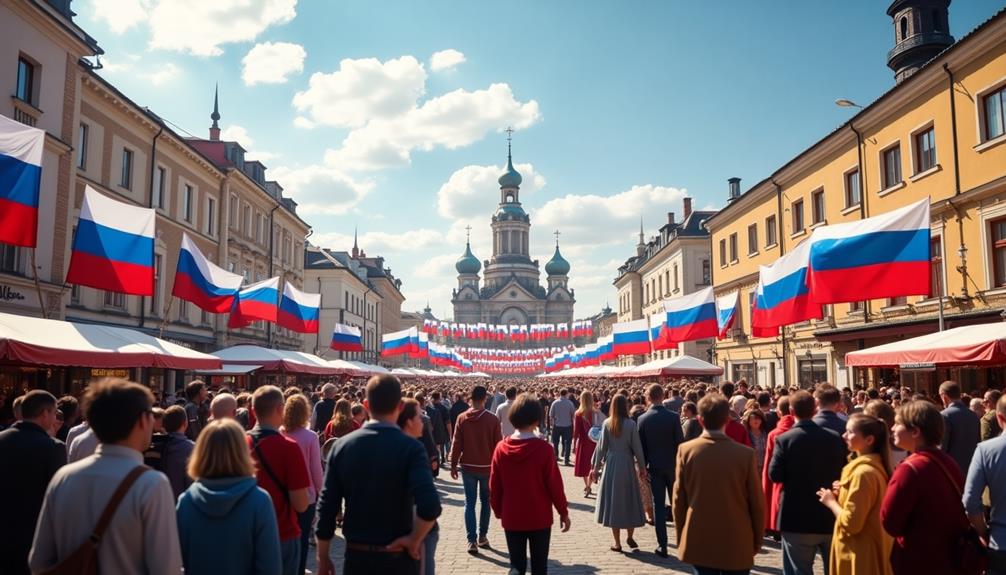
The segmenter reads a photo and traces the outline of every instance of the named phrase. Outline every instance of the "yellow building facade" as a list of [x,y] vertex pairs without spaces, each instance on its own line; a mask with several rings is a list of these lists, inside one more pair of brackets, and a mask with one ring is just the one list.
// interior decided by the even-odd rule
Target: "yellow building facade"
[[[769,386],[792,385],[808,386],[825,380],[840,386],[879,385],[901,382],[928,387],[946,377],[959,378],[968,389],[1003,385],[1003,370],[944,369],[936,373],[911,373],[888,369],[850,370],[843,365],[847,352],[939,330],[940,291],[944,294],[943,315],[946,328],[974,323],[1003,322],[1006,306],[1006,135],[1003,112],[1006,101],[1006,11],[1001,11],[862,110],[849,121],[742,194],[734,180],[728,205],[705,223],[711,235],[714,285],[718,296],[740,290],[738,314],[729,338],[715,344],[715,361],[726,369],[725,376]],[[750,311],[760,265],[768,265],[807,239],[815,227],[875,216],[926,198],[931,202],[931,261],[933,274],[931,296],[888,299],[826,306],[824,319],[787,326],[776,339],[751,337]]]

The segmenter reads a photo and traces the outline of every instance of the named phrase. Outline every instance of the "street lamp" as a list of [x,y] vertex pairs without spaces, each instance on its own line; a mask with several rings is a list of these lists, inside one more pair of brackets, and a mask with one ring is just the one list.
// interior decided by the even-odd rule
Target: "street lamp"
[[841,98],[835,100],[835,104],[840,107],[853,107],[862,109],[863,107],[848,99]]

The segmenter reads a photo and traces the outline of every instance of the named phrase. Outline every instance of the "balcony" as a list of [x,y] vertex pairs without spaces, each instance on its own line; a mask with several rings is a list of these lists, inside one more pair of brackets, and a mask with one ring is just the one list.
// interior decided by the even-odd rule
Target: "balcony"
[[911,36],[900,42],[888,52],[887,61],[890,62],[902,54],[914,48],[924,45],[936,45],[949,46],[954,43],[954,39],[952,35],[942,32],[926,32]]
[[13,105],[13,118],[14,120],[31,127],[36,127],[37,123],[43,112],[29,103],[20,99],[15,96],[11,96],[11,100]]

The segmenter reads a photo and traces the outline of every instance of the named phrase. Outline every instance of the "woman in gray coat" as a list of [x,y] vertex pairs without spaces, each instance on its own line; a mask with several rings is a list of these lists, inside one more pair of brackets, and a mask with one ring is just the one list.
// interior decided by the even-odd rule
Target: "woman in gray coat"
[[601,436],[594,454],[593,467],[590,479],[595,483],[603,466],[604,470],[595,513],[596,521],[611,529],[615,543],[610,549],[617,552],[622,552],[620,530],[626,528],[627,534],[626,544],[633,549],[639,548],[633,537],[634,529],[645,524],[644,510],[633,463],[634,462],[640,478],[647,482],[646,465],[636,423],[628,417],[627,397],[617,394],[612,400],[609,418],[603,423]]

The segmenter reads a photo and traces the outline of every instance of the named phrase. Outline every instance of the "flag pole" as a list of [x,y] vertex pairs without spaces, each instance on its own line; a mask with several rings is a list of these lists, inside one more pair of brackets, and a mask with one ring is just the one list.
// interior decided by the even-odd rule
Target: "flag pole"
[[41,313],[43,319],[48,319],[48,315],[45,302],[44,301],[39,277],[38,276],[38,267],[36,263],[36,252],[37,248],[32,247],[30,252],[31,256],[31,264],[33,272],[33,280],[37,295]]
[[164,310],[162,321],[159,327],[159,337],[163,337],[163,333],[166,326],[169,318],[169,314],[175,300],[175,296],[172,294]]

